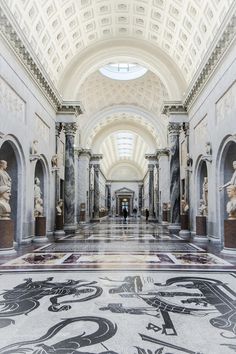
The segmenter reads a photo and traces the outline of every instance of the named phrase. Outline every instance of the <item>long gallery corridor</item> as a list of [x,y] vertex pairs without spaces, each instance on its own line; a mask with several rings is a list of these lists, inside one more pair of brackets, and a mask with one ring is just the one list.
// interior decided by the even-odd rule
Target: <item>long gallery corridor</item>
[[180,353],[201,354],[229,354],[235,352],[235,305],[236,287],[234,258],[219,256],[215,246],[206,246],[205,242],[199,244],[188,242],[175,235],[168,232],[167,226],[143,221],[139,218],[131,217],[125,221],[121,218],[108,218],[99,223],[82,225],[74,234],[68,235],[58,241],[44,244],[39,247],[26,246],[21,248],[16,256],[5,256],[5,260],[0,269],[1,273],[0,352],[5,354],[32,353],[42,354],[51,353],[70,354],[74,353],[147,354],[176,354]]

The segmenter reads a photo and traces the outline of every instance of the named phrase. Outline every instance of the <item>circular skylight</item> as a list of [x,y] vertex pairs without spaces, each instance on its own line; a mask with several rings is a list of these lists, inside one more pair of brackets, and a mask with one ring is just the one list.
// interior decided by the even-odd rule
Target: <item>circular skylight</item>
[[119,80],[130,80],[138,78],[142,76],[147,72],[146,68],[134,63],[110,63],[99,69],[102,74],[107,77],[112,79]]

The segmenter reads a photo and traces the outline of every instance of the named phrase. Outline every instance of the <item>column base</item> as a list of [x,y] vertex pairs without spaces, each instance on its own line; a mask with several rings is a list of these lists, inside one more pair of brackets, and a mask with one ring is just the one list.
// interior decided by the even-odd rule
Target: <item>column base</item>
[[59,240],[60,239],[66,235],[64,230],[58,230],[54,231],[54,236],[55,240]]
[[67,233],[74,233],[77,229],[77,223],[73,224],[65,224],[64,227],[64,231]]
[[222,254],[229,255],[234,255],[235,257],[236,253],[236,248],[227,248],[225,246],[221,252]]
[[187,240],[189,240],[191,236],[190,231],[188,230],[180,230],[179,235],[182,239]]
[[36,236],[33,238],[33,242],[36,243],[42,243],[49,242],[48,238],[45,236]]
[[181,228],[180,224],[169,224],[168,229],[170,232],[171,233],[178,232],[182,229]]
[[197,242],[201,243],[205,243],[209,242],[209,241],[206,235],[200,235],[196,234],[194,237],[194,241]]
[[10,249],[6,248],[0,248],[0,256],[9,255],[11,255],[16,254],[16,250],[13,248],[8,248]]

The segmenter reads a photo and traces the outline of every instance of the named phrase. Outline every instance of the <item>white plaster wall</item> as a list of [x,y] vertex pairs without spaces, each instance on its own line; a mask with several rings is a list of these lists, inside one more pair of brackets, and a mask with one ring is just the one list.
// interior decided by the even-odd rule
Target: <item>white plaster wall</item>
[[170,199],[170,172],[169,161],[169,157],[165,155],[160,155],[159,158],[159,195],[160,197],[159,202],[162,208],[162,204],[165,203],[169,203]]
[[[22,156],[23,170],[19,171],[19,175],[21,190],[21,221],[22,227],[18,240],[21,242],[31,238],[34,233],[34,219],[33,215],[34,203],[33,195],[35,162],[30,162],[30,147],[34,139],[39,140],[38,151],[43,157],[43,162],[45,166],[47,177],[47,181],[45,187],[45,198],[44,202],[45,210],[45,216],[47,216],[47,231],[53,230],[54,222],[54,197],[55,193],[54,188],[55,177],[51,172],[51,158],[55,151],[55,113],[52,107],[44,97],[38,87],[34,84],[25,70],[7,46],[0,40],[0,78],[1,82],[0,101],[0,128],[3,138],[0,144],[10,136],[17,144]],[[15,103],[22,101],[25,109],[24,114],[18,114],[11,97],[15,98]],[[43,122],[40,126],[46,128],[47,134],[43,136],[43,131],[40,130],[36,123],[38,118],[39,116]],[[7,96],[3,92],[8,92]]]
[[89,207],[88,203],[89,197],[89,159],[90,159],[89,155],[87,155],[81,154],[78,158],[77,167],[78,165],[78,176],[77,191],[77,200],[78,212],[77,210],[78,219],[79,221],[80,205],[81,203],[85,203],[86,209],[85,208],[86,213],[85,214],[86,220],[88,219]]
[[[219,207],[221,197],[219,192],[220,176],[223,171],[219,171],[219,159],[222,143],[227,137],[236,133],[236,122],[235,118],[236,114],[235,95],[228,93],[235,81],[236,77],[236,44],[233,43],[209,81],[189,112],[190,126],[190,153],[193,158],[193,171],[191,175],[190,190],[191,221],[193,231],[195,228],[195,218],[198,206],[197,201],[197,173],[196,169],[201,155],[206,155],[205,146],[206,142],[210,141],[212,145],[212,163],[207,162],[208,172],[209,189],[208,226],[208,237],[223,241],[223,230],[222,225],[224,216]],[[217,108],[217,102],[222,98],[227,102],[221,108],[221,113]]]

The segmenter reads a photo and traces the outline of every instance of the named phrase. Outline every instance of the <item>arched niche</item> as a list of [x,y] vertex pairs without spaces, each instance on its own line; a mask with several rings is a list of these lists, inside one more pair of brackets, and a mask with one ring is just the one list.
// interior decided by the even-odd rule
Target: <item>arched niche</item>
[[14,240],[16,243],[20,243],[22,238],[23,222],[23,197],[22,174],[22,163],[21,154],[19,150],[17,145],[12,138],[9,137],[9,141],[7,138],[0,147],[0,160],[4,160],[7,161],[7,172],[10,176],[12,181],[11,190],[10,207],[11,205],[11,218],[14,223]]
[[[207,201],[208,202],[208,196],[205,192],[205,197],[204,194],[204,184],[206,177],[208,180],[208,173],[206,161],[201,161],[199,165],[199,171],[198,188],[199,192],[198,193],[198,206],[200,203],[200,199],[206,199]],[[207,202],[207,206],[208,204]]]
[[[218,186],[216,187],[222,186],[230,181],[234,172],[233,166],[233,162],[236,161],[236,139],[233,137],[228,137],[221,146],[219,154],[218,174]],[[218,201],[218,227],[220,231],[221,239],[223,245],[224,239],[224,220],[228,218],[228,215],[226,211],[226,205],[228,201],[227,192],[225,187],[223,191],[219,192],[217,187]]]

